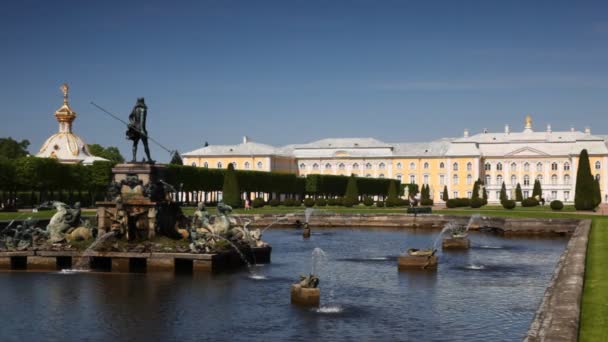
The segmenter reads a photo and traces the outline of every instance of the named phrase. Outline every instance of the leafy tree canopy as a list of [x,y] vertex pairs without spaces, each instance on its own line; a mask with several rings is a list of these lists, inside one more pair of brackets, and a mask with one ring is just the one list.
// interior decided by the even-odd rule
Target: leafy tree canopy
[[113,146],[110,146],[106,148],[98,144],[88,144],[88,148],[91,154],[98,157],[104,158],[116,163],[124,163],[125,159],[121,154],[118,148]]
[[29,153],[27,149],[31,143],[27,140],[23,140],[19,142],[15,140],[10,137],[6,138],[0,138],[0,158],[14,159],[27,156]]

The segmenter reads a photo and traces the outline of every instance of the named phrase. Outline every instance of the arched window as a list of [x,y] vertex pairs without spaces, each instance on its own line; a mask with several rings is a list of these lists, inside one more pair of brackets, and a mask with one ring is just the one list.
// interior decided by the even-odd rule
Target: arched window
[[536,165],[536,171],[538,172],[542,172],[543,170],[543,164],[540,162],[539,161]]
[[471,185],[472,183],[472,177],[471,175],[467,175],[467,181],[466,179],[467,185]]
[[[250,163],[249,162],[245,162],[244,164],[244,168],[247,169],[251,168],[250,167]],[[300,168],[303,169],[305,168],[305,165],[304,164],[300,164]]]
[[217,166],[218,169],[223,168],[223,165],[220,161],[219,163],[218,161]]
[[366,163],[365,168],[369,170],[370,169],[372,169],[372,164],[370,163]]
[[456,162],[454,163],[453,164],[453,169],[454,171],[458,171],[458,163]]
[[524,186],[529,186],[530,184],[530,180],[528,175],[525,175],[524,178]]
[[595,162],[595,169],[599,169],[601,168],[601,164],[600,161],[596,161],[598,162]]
[[425,162],[423,166],[425,168],[423,169],[428,169],[429,167],[429,163],[427,162]]
[[379,177],[380,178],[384,178],[385,177],[384,174],[380,174]]
[[453,183],[451,184],[455,185],[458,185],[458,175],[453,175]]
[[371,178],[371,174],[366,174],[367,179],[368,178]]
[[490,185],[491,183],[491,177],[490,175],[486,175],[485,178],[485,185]]
[[423,183],[427,185],[429,184],[429,175],[427,174],[426,173],[423,177]]
[[541,175],[537,175],[536,180],[537,180],[541,183],[539,184],[543,184],[543,176]]
[[385,169],[385,165],[382,161],[379,165],[379,169]]
[[564,175],[564,184],[569,185],[570,183],[570,176],[568,175]]
[[551,165],[551,170],[553,171],[557,171],[558,169],[558,164],[555,162],[554,161]]
[[319,168],[319,164],[315,163],[313,165],[313,170],[318,170]]
[[502,175],[498,175],[496,181],[497,179],[497,183],[495,184],[499,185],[502,185],[503,181],[503,179]]
[[497,171],[502,171],[503,167],[502,168],[502,163],[498,162],[500,163],[497,163],[496,168]]
[[600,179],[600,174],[596,174],[595,177],[595,179],[599,181]]
[[197,166],[195,161],[194,163],[193,161],[192,166]]
[[512,175],[511,178],[511,184],[512,186],[516,186],[517,180],[516,176],[514,175]]
[[396,165],[397,169],[402,169],[402,163],[400,162],[399,161]]
[[204,168],[208,168],[208,163],[206,162],[204,162],[203,166]]
[[257,164],[257,168],[260,169],[264,168],[263,167],[263,163],[262,162],[258,162]]
[[516,171],[517,169],[517,165],[514,161],[512,164],[511,162],[511,171]]
[[325,169],[331,169],[332,167],[330,163],[326,163],[325,165]]
[[564,169],[564,171],[569,171],[570,169],[570,164],[567,162],[565,162],[563,167]]
[[359,164],[358,163],[354,163],[352,167],[353,169],[358,170],[359,168]]
[[415,184],[416,182],[416,180],[415,175],[411,175],[409,176],[410,180],[410,184]]
[[484,168],[485,171],[491,171],[491,164],[489,163],[485,163]]
[[401,181],[402,179],[402,175],[400,174],[399,173],[396,177],[396,179]]
[[234,162],[231,162],[232,165],[235,170],[237,167],[237,163],[233,161]]
[[470,162],[468,162],[466,166],[467,171],[472,171],[472,163]]
[[345,164],[344,163],[340,163],[338,166],[340,170],[344,170],[345,168]]
[[558,179],[557,175],[553,174],[551,177],[551,184],[553,185],[557,185],[557,179]]
[[530,165],[527,161],[525,164],[524,162],[524,171],[526,172],[530,171]]
[[442,161],[439,166],[441,168],[439,169],[444,169],[445,167],[445,165]]
[[410,162],[409,167],[411,169],[415,169],[415,163],[414,162]]

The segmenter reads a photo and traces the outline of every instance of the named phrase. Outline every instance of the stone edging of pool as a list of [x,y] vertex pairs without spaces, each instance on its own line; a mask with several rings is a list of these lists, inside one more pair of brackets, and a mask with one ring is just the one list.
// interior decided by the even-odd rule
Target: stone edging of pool
[[524,340],[529,342],[542,341],[577,341],[578,335],[582,294],[583,290],[585,271],[585,264],[588,240],[591,227],[591,220],[581,220],[559,260],[543,299],[539,308]]

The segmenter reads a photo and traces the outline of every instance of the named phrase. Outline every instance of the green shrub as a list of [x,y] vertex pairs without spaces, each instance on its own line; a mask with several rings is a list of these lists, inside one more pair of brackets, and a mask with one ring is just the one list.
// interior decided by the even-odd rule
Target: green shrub
[[341,206],[342,204],[342,198],[331,198],[327,200],[327,204],[331,206]]
[[539,205],[539,201],[534,198],[527,198],[522,201],[522,207],[534,207]]
[[424,206],[432,206],[433,204],[433,200],[431,199],[422,199],[420,202],[421,205]]
[[374,202],[373,198],[369,197],[365,197],[363,200],[363,204],[368,207],[373,206]]
[[305,198],[303,202],[304,204],[304,206],[309,207],[313,207],[315,204],[315,200],[312,198]]
[[558,200],[555,200],[550,203],[551,210],[562,210],[564,206],[563,202],[562,202]]
[[352,207],[358,204],[358,201],[354,199],[350,198],[344,198],[342,202],[343,206],[348,207]]
[[471,200],[468,198],[451,198],[453,199],[448,199],[448,201],[446,201],[446,207],[449,208],[467,207],[471,205]]
[[294,205],[294,200],[290,198],[288,198],[283,201],[283,205],[289,207],[293,207]]
[[319,198],[315,200],[315,205],[320,207],[328,205],[327,204],[327,200],[326,200],[323,198]]
[[473,208],[481,208],[484,204],[484,199],[482,198],[476,197],[478,198],[472,198],[470,201],[470,207]]
[[265,202],[263,198],[259,198],[259,197],[253,200],[251,205],[252,205],[253,208],[260,208],[264,206],[265,204]]
[[514,209],[516,206],[516,202],[514,200],[510,200],[506,199],[507,200],[503,200],[501,203],[503,207],[503,208],[508,209]]
[[280,200],[276,199],[271,199],[269,202],[270,206],[275,207],[279,206],[281,204]]
[[400,207],[406,207],[410,206],[410,201],[405,199],[399,198],[397,200],[397,206]]
[[378,206],[379,208],[384,207],[386,206],[384,201],[376,201],[375,203],[377,208]]

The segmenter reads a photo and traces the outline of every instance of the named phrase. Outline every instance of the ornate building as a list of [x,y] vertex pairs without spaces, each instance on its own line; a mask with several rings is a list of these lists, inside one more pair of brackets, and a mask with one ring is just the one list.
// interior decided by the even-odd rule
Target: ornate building
[[63,163],[76,163],[91,164],[95,161],[105,161],[106,159],[91,155],[84,141],[77,135],[72,132],[72,125],[77,116],[75,112],[70,107],[68,101],[69,85],[63,84],[60,89],[63,91],[63,105],[56,111],[54,115],[59,124],[59,129],[57,133],[49,137],[36,155],[36,157],[49,158],[54,158]]
[[507,125],[503,133],[492,133],[485,131],[471,136],[466,129],[462,138],[449,138],[423,143],[387,143],[371,138],[347,138],[323,139],[308,144],[290,145],[278,148],[251,142],[246,137],[241,145],[209,146],[183,154],[184,164],[204,167],[225,168],[229,162],[241,169],[296,173],[303,176],[309,174],[356,175],[362,177],[395,178],[405,183],[429,184],[434,199],[439,201],[445,185],[451,198],[460,197],[471,197],[474,180],[481,179],[485,182],[490,202],[498,202],[501,186],[505,183],[509,197],[513,197],[517,183],[521,185],[524,197],[530,197],[536,178],[541,182],[544,199],[549,200],[557,199],[569,202],[573,202],[579,153],[586,148],[590,157],[591,169],[595,177],[599,178],[603,199],[608,193],[607,171],[608,165],[608,150],[606,136],[591,135],[590,128],[583,131],[552,131],[549,125],[545,131],[533,131],[531,116],[527,116],[523,132],[512,132]]

